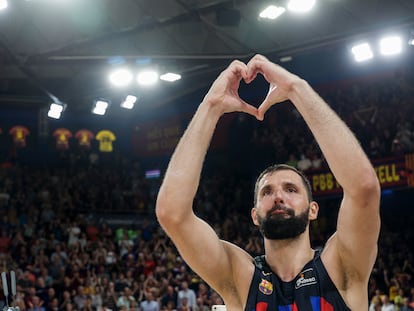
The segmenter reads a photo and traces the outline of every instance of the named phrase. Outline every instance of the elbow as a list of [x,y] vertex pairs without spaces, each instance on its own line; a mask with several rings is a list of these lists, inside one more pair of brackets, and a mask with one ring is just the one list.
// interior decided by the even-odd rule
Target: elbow
[[161,191],[156,200],[155,213],[156,217],[159,223],[164,229],[171,226],[175,226],[179,225],[183,218],[183,213],[179,211],[181,210],[178,205],[176,201],[168,197],[162,195]]
[[[367,205],[379,206],[381,191],[380,183],[374,169],[371,169],[361,176],[363,177],[358,180],[360,181],[354,184],[359,185],[355,189],[357,196],[366,201]],[[373,202],[375,204],[369,204]]]
[[376,173],[374,169],[367,173],[367,178],[363,184],[364,189],[370,192],[379,197],[380,195],[381,189],[379,180]]
[[156,217],[160,225],[164,227],[164,225],[171,217],[172,213],[170,210],[170,206],[168,203],[168,199],[164,198],[159,194],[156,201],[155,211]]

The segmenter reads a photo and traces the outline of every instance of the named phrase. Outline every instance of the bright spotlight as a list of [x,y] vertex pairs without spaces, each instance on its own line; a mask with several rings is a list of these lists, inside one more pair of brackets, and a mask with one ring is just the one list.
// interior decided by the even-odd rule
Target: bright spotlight
[[127,95],[125,99],[120,105],[122,108],[129,109],[133,109],[134,106],[137,100],[137,97],[132,95]]
[[354,59],[358,62],[360,62],[368,60],[372,58],[373,58],[373,53],[369,44],[367,43],[364,43],[360,44],[353,46],[351,50],[354,55]]
[[48,114],[48,117],[56,119],[60,119],[63,111],[64,111],[65,107],[65,105],[63,104],[53,102],[53,103],[50,104],[49,110],[47,116]]
[[285,8],[273,5],[270,5],[259,14],[259,17],[262,18],[271,19],[275,19],[282,15],[286,10]]
[[137,76],[137,80],[138,84],[145,86],[148,86],[153,85],[158,81],[159,77],[158,73],[154,71],[142,71],[144,72],[140,72]]
[[414,46],[414,31],[411,31],[408,42],[409,45]]
[[388,37],[384,37],[384,38],[380,40],[380,51],[382,55],[394,55],[400,53],[402,50],[402,41],[401,37],[397,36],[392,36]]
[[288,9],[293,12],[303,13],[306,12],[310,11],[313,7],[315,3],[315,0],[290,0],[288,4]]
[[7,0],[0,0],[0,10],[6,9],[8,7],[8,3]]
[[96,100],[94,106],[92,110],[92,113],[99,115],[105,115],[106,111],[109,106],[109,101],[103,100]]
[[179,74],[168,72],[170,73],[166,73],[160,76],[160,79],[164,81],[170,82],[174,82],[181,79],[181,75]]
[[133,76],[131,72],[125,69],[120,69],[111,73],[109,77],[110,82],[115,86],[117,86],[119,87],[128,85],[132,80],[133,78]]

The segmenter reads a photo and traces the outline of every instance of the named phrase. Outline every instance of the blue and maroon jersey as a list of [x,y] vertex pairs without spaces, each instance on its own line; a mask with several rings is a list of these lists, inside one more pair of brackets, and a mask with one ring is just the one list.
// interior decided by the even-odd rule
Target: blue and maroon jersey
[[315,252],[315,257],[305,265],[300,273],[291,282],[284,282],[275,274],[270,269],[265,260],[265,256],[259,256],[254,259],[255,267],[254,276],[250,288],[245,311],[350,311],[337,289],[330,278],[322,262],[318,252]]

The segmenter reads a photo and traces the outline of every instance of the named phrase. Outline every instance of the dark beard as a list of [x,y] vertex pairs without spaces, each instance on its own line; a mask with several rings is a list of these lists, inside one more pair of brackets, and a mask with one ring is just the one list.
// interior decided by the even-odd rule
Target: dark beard
[[309,207],[302,213],[296,216],[293,210],[284,208],[284,209],[290,217],[286,218],[286,214],[278,214],[272,215],[272,211],[282,208],[276,206],[266,215],[265,219],[258,216],[259,227],[260,231],[264,237],[270,240],[282,240],[296,238],[305,231],[309,221],[308,219]]

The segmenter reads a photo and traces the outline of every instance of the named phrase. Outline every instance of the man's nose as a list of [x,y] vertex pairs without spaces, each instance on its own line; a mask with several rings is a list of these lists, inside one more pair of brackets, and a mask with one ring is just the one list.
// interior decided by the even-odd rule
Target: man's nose
[[275,190],[273,193],[273,199],[275,203],[283,203],[283,191],[281,190]]

